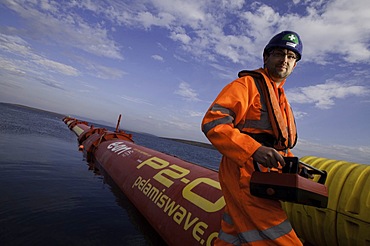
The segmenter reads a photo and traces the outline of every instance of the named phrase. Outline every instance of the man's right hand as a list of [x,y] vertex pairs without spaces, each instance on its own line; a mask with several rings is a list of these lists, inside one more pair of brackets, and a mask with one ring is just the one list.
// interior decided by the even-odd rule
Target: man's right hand
[[286,165],[282,156],[279,152],[272,148],[271,147],[261,146],[255,152],[252,156],[253,160],[264,166],[268,168],[278,168],[279,164],[283,167]]

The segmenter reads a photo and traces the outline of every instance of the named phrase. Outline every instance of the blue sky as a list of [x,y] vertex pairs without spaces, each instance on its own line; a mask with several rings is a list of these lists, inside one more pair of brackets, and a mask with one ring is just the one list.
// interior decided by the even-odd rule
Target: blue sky
[[303,57],[285,85],[285,90],[295,113],[300,138],[294,152],[299,156],[312,155],[335,159],[340,159],[370,164],[370,0],[301,0],[283,1],[277,0],[263,1],[229,0],[210,1],[188,0],[171,0],[49,1],[45,0],[21,1],[0,0],[0,101],[22,104],[70,115],[105,121],[115,126],[119,114],[122,114],[121,127],[127,130],[150,133],[160,136],[207,142],[200,129],[201,120],[206,110],[222,88],[236,78],[238,71],[245,69],[255,69],[262,66],[262,50],[272,36],[283,30],[293,30],[299,33],[303,42]]

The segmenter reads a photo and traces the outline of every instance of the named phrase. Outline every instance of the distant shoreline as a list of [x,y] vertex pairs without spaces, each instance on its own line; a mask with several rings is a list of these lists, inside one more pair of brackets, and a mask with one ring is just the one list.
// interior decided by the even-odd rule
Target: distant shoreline
[[[166,139],[178,142],[183,142],[181,143],[189,144],[195,146],[201,147],[209,149],[215,149],[213,145],[206,143],[188,140],[180,139],[168,138],[160,137],[158,138]],[[54,112],[41,109],[28,106],[19,104],[3,102],[0,102],[0,104],[6,104],[18,107],[25,108],[26,108],[30,110],[41,111],[53,114],[59,117],[64,118],[66,115]],[[95,122],[89,122],[91,124]],[[146,134],[148,134],[147,132]]]
[[42,109],[37,108],[24,105],[20,104],[13,103],[1,102],[0,103],[0,104],[4,104],[11,105],[15,107],[24,108],[30,110],[41,112],[44,112],[52,114],[58,117],[62,117],[61,118],[65,117],[65,115],[55,112]]
[[174,141],[181,142],[183,143],[192,145],[205,148],[212,149],[216,150],[214,146],[210,144],[206,143],[199,142],[195,141],[180,139],[166,138],[161,137],[159,138],[166,139]]

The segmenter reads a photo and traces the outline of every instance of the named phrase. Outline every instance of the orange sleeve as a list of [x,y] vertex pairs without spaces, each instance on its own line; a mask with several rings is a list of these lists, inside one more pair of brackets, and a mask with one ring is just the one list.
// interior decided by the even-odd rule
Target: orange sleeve
[[256,99],[256,94],[259,95],[257,89],[254,85],[253,78],[246,76],[236,80],[227,85],[220,93],[204,116],[202,123],[202,129],[208,139],[221,154],[243,167],[247,161],[261,145],[251,137],[248,135],[240,132],[238,128],[234,127],[241,121],[244,120],[245,116],[252,107],[250,107]]

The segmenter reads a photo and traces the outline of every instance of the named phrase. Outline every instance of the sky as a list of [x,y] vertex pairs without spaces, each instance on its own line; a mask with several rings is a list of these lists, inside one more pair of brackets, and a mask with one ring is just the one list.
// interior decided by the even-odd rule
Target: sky
[[201,122],[205,113],[222,88],[236,78],[239,71],[245,69],[253,70],[263,66],[261,52],[273,35],[285,30],[293,30],[301,36],[304,54],[284,86],[296,118],[299,140],[293,152],[298,156],[312,155],[327,158],[370,164],[370,0],[279,0],[259,1],[237,0],[150,0],[53,1],[49,0],[0,0],[0,101],[25,105],[59,113],[107,123],[115,127],[118,115],[122,113],[121,128],[129,131],[150,133],[157,136],[209,142],[201,131]]

